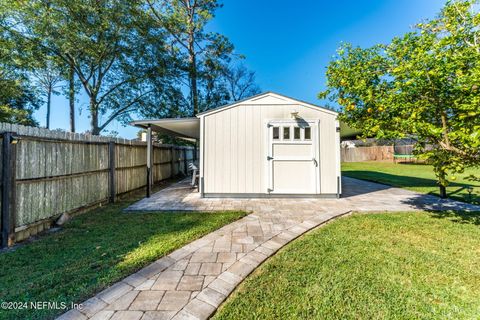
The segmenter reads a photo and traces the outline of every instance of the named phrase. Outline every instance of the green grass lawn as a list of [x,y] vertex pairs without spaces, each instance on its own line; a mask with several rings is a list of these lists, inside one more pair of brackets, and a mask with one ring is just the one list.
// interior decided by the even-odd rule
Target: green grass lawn
[[[12,251],[0,254],[0,301],[23,302],[38,301],[81,302],[105,288],[153,261],[188,243],[245,215],[245,212],[191,213],[125,213],[121,210],[132,202],[132,198],[100,208],[72,219],[61,231],[43,236],[37,241],[23,245]],[[31,311],[33,310],[13,311],[0,310],[0,319],[40,319],[51,318],[63,312],[52,310]]]
[[400,213],[358,214],[335,221],[292,242],[267,261],[241,284],[215,315],[215,319],[480,319],[480,213],[464,215],[449,214],[439,215],[423,212]]
[[[364,162],[342,163],[342,174],[349,177],[373,181],[428,194],[439,195],[439,190],[433,170],[432,166],[423,164],[412,164],[385,162],[375,162]],[[480,177],[480,168],[475,169],[468,169],[462,174],[454,175],[456,179],[447,188],[447,193],[450,198],[466,202],[476,203],[480,203],[480,183],[469,181],[465,179],[469,175],[474,174]],[[471,200],[466,189],[467,186],[473,186],[474,189]]]

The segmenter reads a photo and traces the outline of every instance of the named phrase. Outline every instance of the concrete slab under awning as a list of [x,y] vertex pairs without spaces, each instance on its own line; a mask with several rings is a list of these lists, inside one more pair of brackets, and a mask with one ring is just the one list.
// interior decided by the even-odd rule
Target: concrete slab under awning
[[160,133],[169,135],[174,137],[186,139],[188,140],[193,139],[195,140],[200,139],[200,118],[166,118],[165,119],[149,120],[140,120],[129,123],[134,126],[146,129],[150,126],[153,131]]

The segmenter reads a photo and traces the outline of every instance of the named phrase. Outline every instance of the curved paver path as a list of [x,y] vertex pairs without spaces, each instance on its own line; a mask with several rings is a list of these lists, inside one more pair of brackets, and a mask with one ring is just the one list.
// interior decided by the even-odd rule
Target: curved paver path
[[157,193],[148,199],[143,199],[126,210],[248,210],[254,213],[221,228],[169,254],[84,302],[82,310],[72,310],[62,315],[59,319],[107,319],[111,320],[126,319],[207,319],[242,280],[266,259],[287,243],[311,229],[352,210],[363,211],[439,210],[452,209],[479,210],[476,206],[416,193],[405,190],[349,178],[343,178],[344,198],[340,199],[200,199],[198,193],[192,193],[186,182],[179,183]]

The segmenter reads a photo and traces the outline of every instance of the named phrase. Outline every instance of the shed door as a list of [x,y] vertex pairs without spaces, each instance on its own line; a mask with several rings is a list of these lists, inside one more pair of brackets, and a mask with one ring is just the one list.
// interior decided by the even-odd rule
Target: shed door
[[318,122],[314,121],[272,121],[267,124],[268,136],[268,153],[267,158],[269,177],[269,182],[268,193],[285,194],[315,194],[319,193],[319,184],[318,143]]

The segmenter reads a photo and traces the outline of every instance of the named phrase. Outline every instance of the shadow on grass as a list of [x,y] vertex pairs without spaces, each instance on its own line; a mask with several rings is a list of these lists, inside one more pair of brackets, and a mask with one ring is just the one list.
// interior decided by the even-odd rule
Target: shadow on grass
[[448,219],[452,221],[452,222],[466,224],[471,224],[480,226],[480,211],[473,212],[457,211],[430,211],[431,215],[433,218],[442,219]]
[[[377,172],[365,170],[353,170],[341,172],[342,174],[348,177],[384,184],[389,186],[405,188],[434,188],[431,191],[425,190],[425,193],[430,195],[439,196],[438,184],[435,179],[421,178],[409,176],[392,174],[381,172]],[[479,203],[478,195],[474,194],[470,197],[467,193],[467,188],[471,186],[479,188],[480,184],[471,184],[455,182],[450,184],[447,189],[448,197],[452,199],[475,204]],[[368,189],[365,193],[369,193]]]
[[[380,172],[376,172],[359,170],[352,170],[343,172],[344,175],[366,180],[382,183],[389,185],[401,187],[438,187],[437,183],[435,179],[430,179],[401,175],[397,175]],[[448,187],[458,187],[465,188],[471,185],[470,184],[462,183],[451,183]]]

